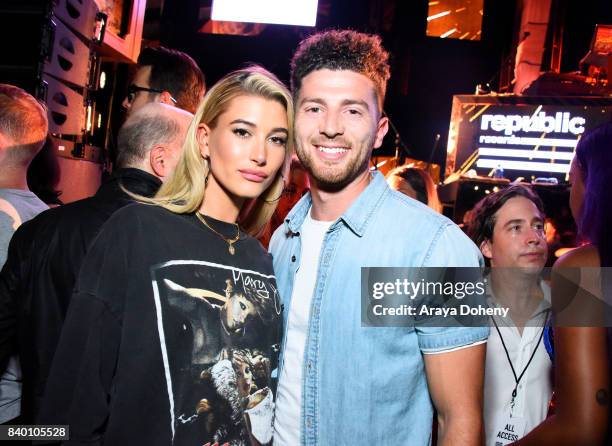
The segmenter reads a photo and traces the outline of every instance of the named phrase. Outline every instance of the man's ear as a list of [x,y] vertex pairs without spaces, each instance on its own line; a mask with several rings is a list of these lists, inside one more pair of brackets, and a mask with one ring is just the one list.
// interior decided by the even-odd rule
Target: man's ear
[[377,128],[376,135],[373,147],[375,149],[379,148],[382,144],[384,138],[388,131],[389,124],[387,116],[381,116],[378,122]]
[[161,179],[167,176],[169,172],[166,163],[166,148],[162,145],[156,145],[150,150],[149,155],[149,159],[151,168],[154,175]]
[[160,97],[159,102],[165,104],[173,106],[176,106],[176,100],[172,97],[171,93],[167,91],[162,91],[164,92],[160,93]]
[[484,257],[491,259],[492,257],[492,242],[489,240],[484,240],[480,245],[480,250]]
[[200,123],[196,131],[196,138],[201,154],[203,158],[210,158],[209,141],[210,128],[206,124]]

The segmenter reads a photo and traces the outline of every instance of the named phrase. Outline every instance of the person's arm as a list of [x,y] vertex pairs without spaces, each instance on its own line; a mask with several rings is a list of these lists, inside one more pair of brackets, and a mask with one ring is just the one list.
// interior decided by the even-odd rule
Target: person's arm
[[443,446],[458,445],[481,445],[483,428],[482,419],[484,372],[484,366],[486,347],[486,342],[478,345],[470,346],[447,352],[441,352],[433,354],[424,354],[426,373],[431,397],[438,414],[439,435],[438,444]]
[[[471,327],[463,326],[449,327],[444,323],[440,327],[416,326],[419,339],[419,345],[423,353],[430,394],[438,415],[439,434],[438,445],[482,445],[483,431],[482,415],[486,343],[489,333],[489,326]],[[479,250],[469,238],[455,225],[449,222],[436,235],[423,266],[428,267],[466,267],[479,268],[483,263],[482,256]]]
[[[548,418],[526,436],[513,444],[522,446],[547,444],[579,446],[583,445],[593,446],[602,445],[606,434],[609,408],[610,390],[606,329],[593,327],[557,327],[554,332],[555,342],[555,414]],[[562,268],[575,268],[581,265],[591,267],[599,265],[599,259],[587,250],[581,248],[558,260],[554,267],[555,272]],[[565,291],[559,287],[567,288],[567,284],[553,274],[552,291],[553,299]]]
[[117,361],[121,330],[120,323],[104,303],[93,296],[81,294],[74,294],[54,358],[45,390],[45,394],[37,423],[42,424],[66,424],[70,426],[70,434],[71,444],[101,444],[109,414],[111,399],[111,390]]
[[71,444],[102,444],[113,400],[112,391],[121,340],[121,309],[130,280],[128,269],[131,231],[126,231],[126,227],[138,230],[132,222],[115,221],[111,219],[102,229],[85,256],[71,299],[59,342],[53,359],[37,424],[69,424]]
[[526,436],[513,444],[517,446],[552,444],[559,446],[592,446],[603,445],[607,427],[609,404],[609,390],[606,339],[606,328],[557,328],[555,332],[555,414],[548,418]]

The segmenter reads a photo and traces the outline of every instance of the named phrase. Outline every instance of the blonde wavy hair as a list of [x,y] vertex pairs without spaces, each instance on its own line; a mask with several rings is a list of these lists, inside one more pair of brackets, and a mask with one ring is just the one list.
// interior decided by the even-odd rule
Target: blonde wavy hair
[[137,197],[140,201],[160,206],[175,213],[182,214],[193,213],[199,210],[205,198],[206,180],[209,173],[209,161],[202,156],[197,139],[197,128],[202,122],[211,129],[215,129],[219,118],[228,108],[231,101],[238,96],[251,95],[279,102],[286,110],[288,125],[288,137],[284,162],[271,185],[259,197],[246,201],[237,220],[243,230],[256,237],[262,232],[275,210],[283,189],[283,179],[289,167],[293,149],[293,124],[294,110],[291,94],[279,79],[273,74],[259,66],[254,65],[228,74],[215,84],[206,94],[198,108],[188,129],[182,153],[172,176],[164,183],[153,198]]

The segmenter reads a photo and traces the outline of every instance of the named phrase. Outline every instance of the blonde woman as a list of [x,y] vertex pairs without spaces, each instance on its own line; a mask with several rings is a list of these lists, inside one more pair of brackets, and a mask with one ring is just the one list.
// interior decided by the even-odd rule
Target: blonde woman
[[55,357],[44,405],[47,420],[70,425],[70,439],[99,444],[188,445],[198,444],[265,444],[271,442],[274,399],[270,386],[270,373],[276,366],[280,337],[280,307],[270,257],[253,237],[266,225],[282,192],[282,171],[291,157],[293,107],[289,92],[272,74],[257,66],[228,74],[210,89],[195,115],[173,177],[165,182],[155,197],[127,207],[113,215],[91,247],[78,280],[62,338]]

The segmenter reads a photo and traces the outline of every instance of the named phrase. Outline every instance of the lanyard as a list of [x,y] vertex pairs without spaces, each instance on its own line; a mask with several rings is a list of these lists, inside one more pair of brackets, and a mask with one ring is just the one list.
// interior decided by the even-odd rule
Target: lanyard
[[514,388],[512,392],[511,407],[511,415],[514,408],[515,400],[517,393],[517,388],[521,380],[531,363],[535,355],[542,340],[548,319],[548,315],[550,310],[546,310],[546,315],[543,328],[536,345],[528,361],[518,378],[510,357],[509,352],[494,317],[492,319],[501,341],[509,364],[511,368],[515,380],[515,384]]

